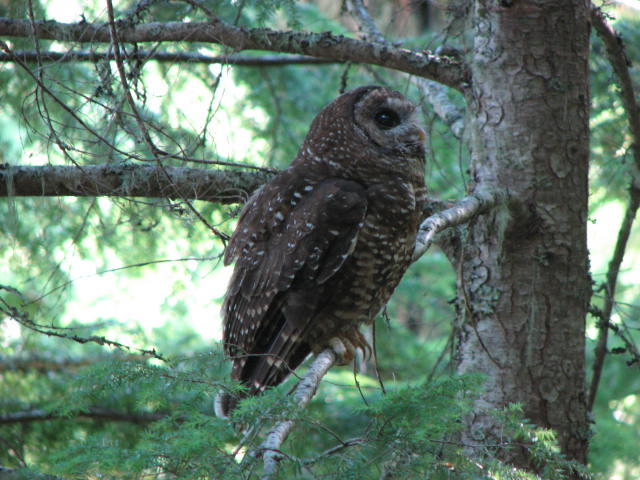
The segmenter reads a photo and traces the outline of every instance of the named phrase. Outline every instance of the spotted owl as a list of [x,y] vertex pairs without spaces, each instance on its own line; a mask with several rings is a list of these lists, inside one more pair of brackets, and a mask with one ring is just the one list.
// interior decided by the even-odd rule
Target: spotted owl
[[223,338],[225,353],[232,361],[231,378],[239,381],[246,387],[241,395],[220,394],[215,405],[219,416],[226,416],[243,396],[257,395],[269,387],[278,385],[312,353],[316,354],[328,347],[348,352],[339,358],[345,363],[357,348],[368,350],[369,346],[359,330],[361,324],[371,322],[389,299],[411,261],[425,196],[425,172],[424,133],[416,117],[416,107],[396,91],[377,86],[364,86],[343,94],[328,105],[316,116],[302,145],[291,165],[258,190],[247,202],[225,252],[225,264],[236,262],[222,309],[224,321]]

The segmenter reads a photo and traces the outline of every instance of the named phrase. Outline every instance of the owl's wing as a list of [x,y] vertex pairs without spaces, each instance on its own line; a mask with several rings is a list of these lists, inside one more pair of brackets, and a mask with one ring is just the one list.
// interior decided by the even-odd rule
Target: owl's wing
[[223,307],[225,350],[230,356],[235,357],[232,376],[246,383],[254,392],[279,383],[310,353],[310,346],[297,341],[308,326],[325,290],[324,285],[338,272],[353,250],[366,213],[367,203],[365,188],[356,182],[340,179],[327,179],[314,186],[296,185],[285,177],[269,184],[251,198],[242,214],[235,232],[227,248],[225,264],[235,260],[236,264]]

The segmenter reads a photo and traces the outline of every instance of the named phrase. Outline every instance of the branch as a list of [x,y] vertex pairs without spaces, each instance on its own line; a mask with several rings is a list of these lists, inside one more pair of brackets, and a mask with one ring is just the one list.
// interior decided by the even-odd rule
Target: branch
[[[5,315],[6,317],[14,320],[24,327],[36,332],[49,336],[70,340],[82,344],[93,343],[118,349],[128,353],[133,352],[137,354],[146,356],[166,362],[165,358],[153,349],[144,349],[131,347],[116,341],[111,340],[103,336],[97,336],[83,337],[76,335],[64,333],[72,328],[59,328],[51,326],[40,325],[31,319],[25,312],[10,304],[5,298],[0,297],[0,313]],[[23,295],[15,288],[4,285],[0,285],[0,290],[5,290],[13,294],[23,298]]]
[[595,6],[591,8],[591,18],[595,29],[606,47],[607,55],[617,77],[621,91],[621,97],[626,114],[632,139],[632,148],[634,163],[631,169],[631,183],[628,204],[622,224],[618,233],[613,255],[608,267],[605,288],[605,297],[602,311],[600,316],[599,331],[594,357],[591,381],[589,385],[587,404],[589,411],[593,409],[606,356],[608,352],[607,346],[609,329],[613,327],[610,322],[611,316],[615,302],[615,294],[620,268],[623,261],[634,220],[640,205],[640,110],[629,71],[630,64],[626,56],[622,40],[607,22],[601,10]]
[[486,212],[490,209],[506,199],[506,193],[492,189],[486,188],[477,188],[473,194],[463,198],[451,207],[430,216],[420,225],[413,256],[413,261],[415,261],[424,254],[434,241],[434,238],[437,234],[450,227],[456,226],[466,222],[478,215]]
[[225,170],[208,170],[179,167],[164,167],[163,171],[157,166],[120,165],[64,166],[20,166],[0,165],[0,197],[16,196],[105,196],[140,197],[153,197],[175,199],[187,198],[227,204],[244,202],[249,195],[267,181],[272,174],[260,171],[252,172],[240,172]]
[[[469,71],[462,63],[447,57],[440,57],[427,52],[418,52],[389,45],[362,41],[326,32],[319,33],[282,31],[260,28],[254,29],[234,26],[217,19],[207,22],[154,22],[136,25],[117,24],[117,32],[120,43],[154,42],[198,42],[224,44],[235,51],[248,50],[261,50],[306,55],[338,61],[346,61],[383,66],[438,81],[454,88],[463,89],[470,81]],[[108,24],[94,24],[83,22],[69,24],[53,21],[35,21],[0,18],[0,36],[29,38],[33,35],[41,39],[56,40],[62,42],[109,43],[111,39]]]
[[[90,408],[86,411],[77,413],[73,417],[79,417],[99,420],[114,421],[119,421],[137,424],[145,424],[157,421],[166,417],[166,415],[161,413],[131,413],[99,408]],[[8,413],[0,415],[0,425],[20,423],[22,424],[40,421],[46,421],[58,419],[68,419],[69,415],[60,415],[39,409],[18,412]]]
[[16,357],[0,355],[0,374],[11,371],[15,371],[23,373],[34,372],[42,373],[59,372],[73,372],[81,368],[100,362],[115,360],[113,359],[142,362],[147,360],[141,355],[129,354],[127,355],[102,355],[83,358],[72,358],[58,359],[45,356]]
[[[309,403],[316,391],[322,379],[334,364],[336,360],[336,356],[333,350],[329,348],[317,355],[305,376],[297,386],[294,392],[293,397],[298,409],[303,409]],[[258,450],[262,452],[264,465],[262,480],[267,480],[275,474],[280,460],[284,457],[280,450],[281,446],[291,432],[295,422],[294,420],[283,420],[274,427],[269,433],[267,437]]]
[[592,411],[597,393],[605,358],[607,354],[608,332],[611,327],[610,321],[615,301],[615,294],[620,268],[626,252],[628,242],[635,217],[640,205],[640,189],[631,187],[629,201],[622,224],[619,230],[612,258],[609,263],[606,279],[604,304],[600,316],[598,338],[594,354],[592,378],[589,385],[587,405],[588,410]]
[[[163,63],[189,63],[212,64],[226,64],[234,66],[259,67],[265,67],[289,65],[326,64],[337,63],[342,63],[332,59],[318,58],[301,55],[273,55],[251,56],[232,55],[228,56],[212,56],[190,52],[159,52],[148,50],[126,52],[126,59],[130,61],[147,61],[151,60]],[[104,52],[84,51],[69,51],[65,52],[47,51],[42,52],[30,51],[16,51],[11,55],[0,51],[0,62],[13,62],[16,57],[26,63],[33,63],[38,61],[59,63],[82,62],[115,61],[113,51]]]

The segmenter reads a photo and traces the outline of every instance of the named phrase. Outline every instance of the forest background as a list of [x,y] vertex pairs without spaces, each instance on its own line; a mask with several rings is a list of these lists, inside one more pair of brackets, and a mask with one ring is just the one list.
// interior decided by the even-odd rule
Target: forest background
[[[8,196],[0,201],[0,311],[0,463],[11,471],[27,468],[68,478],[167,478],[253,478],[259,468],[242,456],[260,443],[259,428],[243,438],[229,423],[213,417],[213,397],[229,371],[220,349],[221,323],[219,309],[231,269],[221,266],[222,238],[231,233],[243,192],[234,191],[223,201],[160,198],[69,196],[46,198]],[[0,163],[7,165],[124,165],[151,157],[139,118],[171,154],[163,165],[252,174],[256,185],[292,160],[313,116],[343,89],[373,83],[393,86],[421,105],[428,131],[427,183],[431,192],[444,201],[465,197],[468,183],[468,153],[461,138],[461,118],[443,118],[425,97],[424,89],[407,75],[376,67],[249,53],[230,61],[226,48],[209,44],[127,47],[126,72],[118,71],[113,51],[79,48],[71,55],[63,42],[11,38],[11,48],[34,56],[0,56]],[[279,474],[286,478],[376,478],[399,473],[414,478],[510,478],[497,447],[484,446],[487,464],[478,465],[463,444],[455,443],[456,425],[469,408],[462,392],[482,394],[481,379],[456,377],[456,273],[442,252],[433,246],[408,272],[376,327],[377,367],[371,362],[331,370],[287,445],[288,457]],[[589,469],[596,477],[625,480],[640,477],[640,355],[640,229],[634,225],[619,275],[606,358],[592,412]],[[632,142],[613,69],[597,36],[593,34],[590,61],[591,114],[591,157],[588,238],[594,294],[587,326],[587,367],[594,365],[600,330],[597,317],[605,299],[604,286],[616,234],[625,214]],[[372,2],[370,12],[387,37],[417,50],[464,44],[464,3],[397,2]],[[220,17],[257,27],[357,34],[357,22],[338,2],[211,2]],[[68,22],[108,22],[110,13],[106,2],[31,1],[0,1],[0,17]],[[203,20],[198,2],[112,2],[121,22]],[[640,12],[634,2],[617,2],[605,9],[625,45],[635,86],[640,83]],[[541,464],[565,466],[557,456],[553,435],[526,424],[515,405],[500,413],[506,427],[540,445]],[[239,414],[240,422],[268,429],[287,388],[248,403]],[[386,432],[382,425],[403,410],[409,420]],[[398,460],[398,451],[414,452],[420,462]],[[462,99],[448,92],[448,101],[461,108]],[[141,116],[130,115],[130,94]],[[541,468],[540,478],[557,478]],[[416,426],[415,438],[406,430]]]

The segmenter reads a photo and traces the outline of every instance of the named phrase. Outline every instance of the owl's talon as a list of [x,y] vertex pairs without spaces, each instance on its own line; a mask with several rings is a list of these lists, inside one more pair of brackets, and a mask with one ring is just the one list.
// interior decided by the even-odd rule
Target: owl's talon
[[328,342],[330,348],[332,349],[336,356],[336,365],[346,365],[352,362],[355,357],[356,353],[356,347],[348,340],[343,338],[333,337]]

